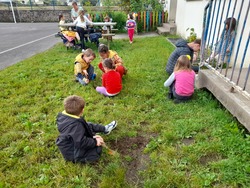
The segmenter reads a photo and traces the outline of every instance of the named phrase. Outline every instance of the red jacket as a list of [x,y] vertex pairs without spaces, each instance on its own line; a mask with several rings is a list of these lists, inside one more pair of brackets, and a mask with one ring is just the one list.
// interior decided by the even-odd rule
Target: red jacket
[[103,87],[105,87],[108,93],[111,94],[115,94],[120,92],[122,88],[122,82],[120,74],[114,70],[112,70],[108,72],[103,74],[102,79],[102,83]]

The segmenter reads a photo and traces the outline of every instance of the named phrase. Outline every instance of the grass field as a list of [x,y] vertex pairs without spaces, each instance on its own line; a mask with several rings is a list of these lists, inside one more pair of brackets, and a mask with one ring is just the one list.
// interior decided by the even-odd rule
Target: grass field
[[[0,110],[0,133],[0,187],[87,187],[117,188],[138,187],[156,188],[161,187],[179,188],[190,187],[194,188],[203,187],[250,187],[250,138],[240,127],[239,123],[219,103],[210,93],[204,90],[196,90],[192,101],[184,104],[175,104],[166,98],[168,90],[162,86],[167,77],[165,67],[168,57],[174,48],[171,44],[167,42],[165,37],[157,37],[137,39],[131,46],[127,40],[116,40],[111,43],[112,49],[116,50],[123,59],[128,70],[128,74],[123,79],[123,90],[119,95],[113,98],[106,98],[97,93],[93,87],[101,84],[101,72],[97,68],[99,57],[92,63],[96,69],[97,79],[84,87],[74,81],[73,70],[74,57],[80,52],[68,50],[61,44],[57,44],[54,48],[23,61],[0,72],[1,97]],[[73,164],[69,162],[65,162],[55,144],[58,133],[55,121],[56,114],[63,110],[63,98],[74,94],[82,96],[86,102],[86,107],[84,116],[87,121],[106,124],[113,120],[118,120],[118,127],[108,136],[103,136],[108,146],[117,152],[111,156],[105,148],[99,163],[92,165]],[[96,46],[89,45],[96,51]]]

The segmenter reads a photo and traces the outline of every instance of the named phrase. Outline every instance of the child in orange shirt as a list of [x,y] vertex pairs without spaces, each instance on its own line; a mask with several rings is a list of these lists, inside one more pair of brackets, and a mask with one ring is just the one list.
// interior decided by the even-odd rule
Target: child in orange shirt
[[127,73],[127,69],[123,66],[123,62],[121,58],[118,56],[117,52],[113,51],[114,50],[109,50],[107,46],[103,44],[101,44],[100,46],[99,44],[98,51],[101,58],[101,61],[98,66],[99,66],[99,67],[105,74],[105,71],[102,63],[104,59],[109,58],[112,60],[115,65],[115,71],[119,73],[121,77]]

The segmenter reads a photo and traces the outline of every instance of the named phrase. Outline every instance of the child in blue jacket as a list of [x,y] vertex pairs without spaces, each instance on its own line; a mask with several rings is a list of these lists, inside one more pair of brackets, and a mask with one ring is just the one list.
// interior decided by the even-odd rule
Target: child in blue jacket
[[59,133],[60,133],[56,141],[56,145],[57,145],[65,160],[75,162],[79,162],[84,163],[97,161],[100,157],[102,152],[102,146],[104,142],[103,138],[99,135],[95,134],[100,132],[105,134],[109,134],[117,125],[117,121],[113,121],[109,124],[105,126],[99,125],[101,124],[87,123],[82,116],[84,111],[85,102],[81,97],[74,95],[67,97],[64,101],[64,108],[65,110],[57,115],[57,120],[56,120]]

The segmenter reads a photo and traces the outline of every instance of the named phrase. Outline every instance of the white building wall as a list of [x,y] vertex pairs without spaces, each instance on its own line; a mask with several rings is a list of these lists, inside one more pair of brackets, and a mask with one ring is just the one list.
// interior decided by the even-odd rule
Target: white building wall
[[[177,33],[184,38],[187,38],[189,35],[189,31],[185,31],[189,28],[193,28],[196,33],[198,38],[202,37],[204,9],[209,1],[207,0],[195,0],[191,1],[183,0],[177,0],[176,21],[177,29]],[[237,48],[239,39],[241,35],[241,31],[242,29],[245,16],[248,6],[249,1],[244,1],[243,10],[242,8],[240,20],[238,23],[237,32],[235,40],[235,44],[231,58],[231,65],[234,60],[236,53]],[[241,60],[242,60],[250,28],[250,13],[246,22],[245,30],[243,32],[241,44],[239,50],[237,61],[237,66],[240,66]],[[245,62],[244,67],[248,67],[250,60],[250,44],[245,58]],[[237,20],[240,7],[242,1],[238,1],[235,10],[234,16]],[[231,7],[229,11],[228,17],[232,17],[233,7],[236,0],[231,0]],[[227,0],[225,5],[223,17],[223,22],[226,18],[226,14],[229,0]],[[217,27],[215,38],[217,41],[217,33],[219,27]],[[221,25],[220,32],[222,31],[223,25]],[[211,33],[213,34],[214,25]],[[211,44],[211,37],[209,42]],[[223,4],[221,3],[221,9]],[[215,43],[216,41],[212,42]],[[218,2],[217,5],[218,7]]]
[[204,8],[208,2],[208,0],[189,1],[183,0],[177,0],[177,5],[176,20],[177,30],[177,34],[181,35],[183,38],[187,38],[189,35],[189,31],[186,31],[188,27],[189,28],[194,28],[194,30],[197,34],[197,38],[201,38],[202,32],[202,26],[203,20]]

